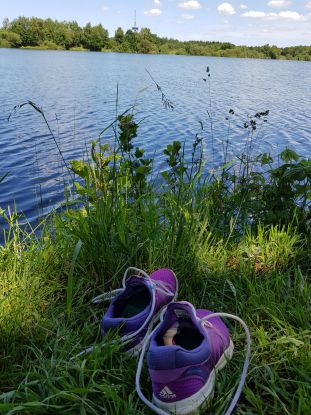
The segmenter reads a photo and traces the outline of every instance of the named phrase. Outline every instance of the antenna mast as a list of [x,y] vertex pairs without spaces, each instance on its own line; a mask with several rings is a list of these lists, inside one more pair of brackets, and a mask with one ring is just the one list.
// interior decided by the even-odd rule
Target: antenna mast
[[137,26],[136,19],[136,9],[134,12],[134,26],[132,27],[132,31],[137,33],[139,29]]

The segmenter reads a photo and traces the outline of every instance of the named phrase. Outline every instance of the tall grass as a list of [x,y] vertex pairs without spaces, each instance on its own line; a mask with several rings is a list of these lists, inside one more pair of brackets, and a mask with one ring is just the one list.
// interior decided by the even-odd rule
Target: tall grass
[[[171,267],[179,278],[180,299],[191,301],[195,307],[238,314],[248,323],[253,340],[252,358],[248,378],[236,414],[309,414],[311,405],[310,391],[311,379],[310,354],[311,327],[310,240],[307,223],[310,212],[302,191],[308,192],[310,181],[310,162],[288,153],[284,164],[264,174],[256,173],[250,157],[243,159],[239,175],[226,166],[217,174],[206,176],[202,170],[202,141],[197,137],[190,160],[185,157],[182,145],[175,141],[164,150],[168,166],[160,181],[153,180],[152,163],[135,144],[138,126],[132,114],[126,112],[112,125],[117,135],[114,149],[100,142],[92,143],[90,162],[78,161],[71,163],[71,173],[76,179],[77,206],[51,216],[38,237],[35,232],[25,233],[19,226],[17,217],[2,212],[9,224],[5,245],[0,248],[0,359],[0,413],[13,414],[148,414],[148,410],[138,401],[134,386],[136,360],[125,358],[118,345],[109,341],[89,354],[75,359],[70,359],[88,345],[101,343],[99,324],[105,308],[89,303],[93,296],[118,287],[125,268],[132,264],[149,272],[159,267]],[[215,397],[209,409],[211,413],[222,414],[239,379],[244,353],[244,337],[239,327],[228,322],[235,345],[233,361],[218,375]],[[150,395],[150,385],[146,369],[144,375],[146,393]]]

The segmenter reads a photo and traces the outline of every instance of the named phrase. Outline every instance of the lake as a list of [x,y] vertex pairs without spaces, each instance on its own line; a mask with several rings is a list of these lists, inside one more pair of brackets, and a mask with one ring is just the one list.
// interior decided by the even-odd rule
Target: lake
[[[221,163],[223,152],[222,142],[228,137],[228,112],[231,108],[236,112],[232,119],[229,140],[230,159],[241,153],[246,137],[246,130],[242,127],[248,115],[261,111],[270,110],[268,121],[259,132],[255,150],[269,152],[274,156],[288,145],[303,156],[310,157],[311,147],[311,62],[203,57],[48,51],[0,49],[0,141],[1,145],[0,176],[10,173],[0,187],[0,207],[15,206],[31,221],[61,203],[64,197],[64,184],[68,179],[62,160],[41,115],[28,106],[22,108],[8,120],[9,115],[15,105],[31,100],[42,108],[66,160],[78,159],[86,156],[90,141],[97,138],[99,133],[115,118],[117,89],[118,84],[118,112],[121,113],[135,103],[136,120],[142,120],[136,144],[144,147],[148,155],[155,156],[155,168],[159,171],[165,167],[165,158],[162,152],[166,145],[173,140],[185,141],[188,150],[203,121],[204,144],[207,168],[217,167]],[[145,69],[150,72],[165,94],[174,103],[174,110],[165,109],[161,101],[161,95]],[[212,141],[207,110],[212,114],[214,135]],[[110,142],[112,134],[108,132],[102,140]],[[212,76],[204,82],[207,66]]]

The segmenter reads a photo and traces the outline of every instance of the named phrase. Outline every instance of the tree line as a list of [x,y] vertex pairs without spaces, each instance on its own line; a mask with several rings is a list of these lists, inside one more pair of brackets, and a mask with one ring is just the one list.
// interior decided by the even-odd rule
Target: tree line
[[81,50],[122,52],[131,53],[162,54],[233,57],[250,58],[275,59],[298,60],[311,61],[311,46],[296,46],[280,48],[274,45],[252,46],[237,46],[229,42],[197,41],[182,41],[165,37],[160,37],[153,33],[147,28],[142,28],[138,33],[131,30],[124,31],[120,26],[115,32],[113,37],[109,37],[108,31],[100,24],[92,26],[89,22],[84,27],[80,27],[76,21],[61,21],[31,17],[19,17],[11,21],[4,19],[0,32],[0,47],[11,47],[15,48],[28,47],[47,49]]

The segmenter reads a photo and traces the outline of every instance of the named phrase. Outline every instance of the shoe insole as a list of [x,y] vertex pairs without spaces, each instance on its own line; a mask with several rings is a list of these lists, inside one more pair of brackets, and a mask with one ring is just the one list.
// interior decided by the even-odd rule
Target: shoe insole
[[201,343],[203,339],[203,337],[199,331],[197,329],[193,328],[185,327],[181,327],[178,331],[178,332],[174,337],[174,342],[175,344],[180,346],[185,349],[190,350],[192,350],[198,347]]
[[150,303],[150,294],[148,290],[144,287],[140,289],[134,294],[126,300],[124,304],[120,308],[118,314],[119,315],[115,317],[130,318],[138,314],[144,310]]

